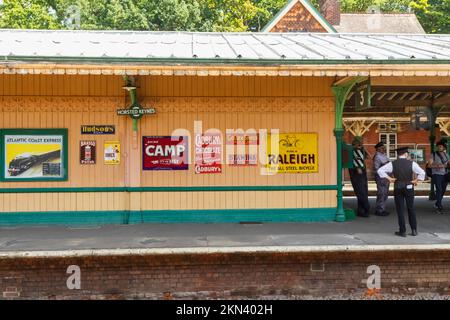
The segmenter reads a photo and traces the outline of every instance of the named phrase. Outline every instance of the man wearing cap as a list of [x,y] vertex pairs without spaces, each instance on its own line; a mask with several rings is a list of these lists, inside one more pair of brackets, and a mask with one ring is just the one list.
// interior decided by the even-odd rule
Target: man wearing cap
[[[408,147],[402,147],[397,149],[396,149],[398,156],[397,160],[388,163],[380,168],[377,172],[380,178],[385,178],[394,183],[394,197],[396,209],[398,217],[399,231],[394,233],[397,235],[402,237],[406,237],[406,230],[404,214],[405,204],[406,203],[408,214],[408,220],[412,231],[411,235],[416,236],[417,234],[417,223],[414,208],[414,185],[417,185],[418,180],[423,181],[425,178],[425,171],[415,162],[409,159]],[[393,177],[388,176],[392,173]],[[417,175],[414,179],[414,174]]]
[[380,142],[375,145],[376,153],[373,159],[373,164],[375,179],[377,187],[377,191],[376,206],[375,215],[382,216],[386,216],[390,214],[386,210],[386,204],[388,197],[389,191],[389,187],[390,183],[388,179],[384,178],[380,178],[377,172],[379,168],[391,161],[386,154],[386,148],[383,142]]
[[434,205],[436,212],[442,214],[443,212],[442,200],[447,188],[447,176],[446,178],[447,171],[447,167],[449,163],[449,159],[446,152],[446,147],[445,142],[442,140],[436,143],[437,151],[432,153],[431,157],[428,163],[432,170],[432,182],[435,186],[436,190],[436,201]]
[[353,168],[349,168],[349,172],[352,185],[356,196],[358,201],[357,215],[363,217],[368,217],[369,215],[370,206],[368,198],[368,185],[365,161],[368,155],[363,146],[362,141],[362,137],[355,137],[352,143],[353,147]]

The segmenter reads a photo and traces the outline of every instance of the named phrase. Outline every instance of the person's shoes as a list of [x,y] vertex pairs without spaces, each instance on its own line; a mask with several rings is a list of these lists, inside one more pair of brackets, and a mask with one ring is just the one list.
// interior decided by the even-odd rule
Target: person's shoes
[[385,211],[383,212],[376,212],[375,215],[378,216],[387,216],[391,213]]
[[443,214],[443,208],[441,207],[436,206],[438,205],[434,205],[435,213],[442,214]]
[[367,218],[369,217],[369,214],[357,214],[358,217],[362,217]]
[[413,236],[417,236],[418,235],[417,230],[413,229],[412,230],[411,236],[412,235]]
[[395,232],[395,235],[402,237],[406,237],[406,233],[405,232],[401,232],[397,231],[399,232]]

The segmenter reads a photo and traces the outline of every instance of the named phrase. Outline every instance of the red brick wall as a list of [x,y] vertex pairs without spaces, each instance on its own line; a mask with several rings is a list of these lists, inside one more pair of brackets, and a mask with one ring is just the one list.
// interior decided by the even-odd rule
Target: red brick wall
[[289,11],[269,32],[327,32],[323,26],[310,14],[300,2],[297,2]]
[[[378,265],[381,270],[381,294],[395,294],[428,292],[450,294],[450,251],[408,251],[307,253],[236,253],[115,256],[95,256],[66,258],[0,258],[0,288],[3,298],[30,299],[34,298],[53,299],[95,299],[138,298],[161,299],[174,298],[234,298],[257,297],[264,295],[279,295],[287,297],[308,295],[317,296],[340,294],[359,294],[363,296],[367,291],[368,265]],[[81,290],[70,290],[65,286],[68,276],[66,272],[68,265],[78,265],[81,270]]]
[[330,24],[335,25],[339,25],[340,23],[340,1],[338,0],[318,0],[318,1],[320,8],[320,12],[323,16]]
[[[397,133],[397,144],[404,146],[408,145],[412,146],[419,145],[420,148],[425,148],[425,156],[427,160],[431,152],[429,140],[429,131],[410,129],[409,124],[403,123],[400,125],[401,131]],[[379,136],[378,125],[374,124],[370,129],[370,130],[363,135],[365,148],[372,156],[376,152],[374,147],[379,141]],[[368,173],[368,180],[374,180],[373,169],[373,163],[372,158],[366,161]],[[344,141],[350,145],[354,137],[350,132],[345,132],[344,137]],[[348,170],[345,169],[344,180],[348,181],[350,180]],[[438,141],[441,137],[439,130],[436,130],[436,141]],[[420,164],[423,169],[425,164]]]

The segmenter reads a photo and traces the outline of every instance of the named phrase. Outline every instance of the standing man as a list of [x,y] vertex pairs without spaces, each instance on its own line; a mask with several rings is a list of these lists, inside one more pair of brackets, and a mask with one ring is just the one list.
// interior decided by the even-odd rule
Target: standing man
[[353,147],[353,168],[349,168],[350,177],[353,188],[358,201],[357,215],[361,217],[369,217],[370,205],[368,199],[368,185],[365,161],[368,155],[364,148],[363,149],[362,137],[355,137],[352,143]]
[[[385,178],[394,183],[394,197],[396,209],[398,217],[399,231],[394,234],[406,238],[406,230],[404,214],[405,204],[406,203],[408,214],[408,220],[412,231],[411,236],[417,236],[417,226],[416,215],[414,209],[414,185],[417,185],[418,180],[423,181],[425,178],[425,171],[415,162],[410,160],[408,156],[408,147],[397,148],[398,159],[385,165],[378,170],[379,178]],[[417,178],[414,178],[414,174],[416,174]],[[388,176],[392,173],[393,177]]]
[[380,178],[377,172],[379,168],[391,161],[386,154],[386,148],[383,142],[379,142],[379,143],[375,145],[376,153],[373,159],[373,164],[375,179],[377,187],[377,191],[376,206],[375,215],[382,216],[388,216],[390,213],[386,211],[386,204],[388,197],[389,191],[389,187],[390,183],[388,179],[384,178]]
[[437,151],[432,153],[431,157],[428,163],[432,170],[432,181],[435,186],[436,190],[436,201],[434,207],[437,213],[443,214],[442,200],[447,188],[447,168],[449,163],[449,159],[447,155],[445,142],[442,140],[436,143]]

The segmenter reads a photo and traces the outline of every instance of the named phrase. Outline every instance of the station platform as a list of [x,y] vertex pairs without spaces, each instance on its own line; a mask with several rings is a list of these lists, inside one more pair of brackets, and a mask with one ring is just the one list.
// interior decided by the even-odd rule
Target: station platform
[[[415,237],[400,238],[393,235],[398,228],[393,199],[388,199],[388,210],[392,215],[385,217],[372,215],[368,218],[357,217],[355,220],[342,223],[335,222],[319,223],[297,223],[197,224],[147,224],[68,227],[60,226],[0,227],[0,256],[9,253],[62,251],[67,255],[70,251],[94,250],[167,249],[188,249],[192,251],[226,247],[236,249],[244,247],[258,249],[266,247],[278,248],[287,247],[303,247],[318,248],[322,246],[353,246],[450,244],[450,200],[444,199],[444,206],[449,208],[448,213],[438,215],[432,210],[433,202],[426,197],[416,197],[416,205],[419,235]],[[343,204],[347,208],[356,209],[356,197],[346,197]],[[370,197],[371,207],[375,209],[375,197]]]

